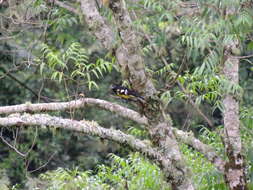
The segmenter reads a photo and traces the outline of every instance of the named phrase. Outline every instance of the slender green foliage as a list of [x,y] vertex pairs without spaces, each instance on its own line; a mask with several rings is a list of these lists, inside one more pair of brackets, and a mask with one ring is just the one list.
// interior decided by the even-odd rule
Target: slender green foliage
[[103,73],[111,72],[112,68],[112,63],[99,58],[95,63],[89,63],[89,56],[86,50],[78,43],[72,43],[63,53],[55,50],[55,51],[46,44],[42,44],[41,51],[43,56],[38,61],[40,65],[40,71],[43,75],[46,65],[52,80],[56,80],[60,83],[64,78],[64,80],[73,79],[79,78],[79,80],[84,80],[90,91],[93,87],[98,88],[98,86],[95,79],[99,79],[103,77]]
[[54,171],[48,172],[40,176],[42,180],[48,181],[48,186],[47,190],[60,190],[71,189],[75,190],[80,189],[101,189],[106,190],[113,189],[122,190],[126,189],[133,190],[155,190],[159,189],[164,190],[169,190],[168,185],[164,182],[162,173],[157,167],[141,157],[138,153],[130,155],[128,158],[121,158],[113,154],[108,155],[111,161],[111,166],[101,165],[97,167],[97,172],[94,176],[90,171],[83,172],[78,169],[68,170],[60,168]]

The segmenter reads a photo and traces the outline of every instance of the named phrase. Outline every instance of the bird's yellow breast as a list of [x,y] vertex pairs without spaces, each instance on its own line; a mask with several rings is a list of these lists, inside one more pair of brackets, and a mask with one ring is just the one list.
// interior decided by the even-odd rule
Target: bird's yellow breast
[[131,98],[131,96],[123,94],[116,94],[119,96],[125,99],[127,99]]

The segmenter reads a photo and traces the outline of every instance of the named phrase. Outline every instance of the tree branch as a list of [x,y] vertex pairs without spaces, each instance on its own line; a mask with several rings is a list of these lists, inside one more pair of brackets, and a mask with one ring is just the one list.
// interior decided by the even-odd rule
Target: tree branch
[[192,146],[195,150],[201,153],[212,163],[213,163],[218,170],[223,173],[224,171],[225,161],[217,154],[213,148],[201,142],[199,139],[195,138],[193,134],[182,131],[175,128],[174,127],[173,132],[178,140],[185,144]]
[[[89,98],[84,98],[82,99],[76,100],[68,102],[46,103],[42,103],[34,104],[28,103],[19,105],[7,106],[0,107],[0,114],[24,113],[25,112],[33,113],[34,112],[57,111],[61,111],[74,109],[78,109],[82,108],[86,106],[97,106],[104,109],[115,113],[121,116],[129,119],[138,123],[142,125],[148,126],[148,121],[146,117],[142,116],[137,112],[114,103],[109,102],[104,100]],[[193,135],[189,135],[189,133],[173,128],[174,133],[177,138],[182,142],[191,146],[198,151],[205,155],[205,156],[210,162],[214,163],[217,168],[222,172],[224,169],[223,161],[215,152],[211,147],[203,143],[197,139]],[[220,166],[218,166],[219,164],[220,162]]]
[[188,99],[190,103],[197,112],[204,120],[205,121],[206,121],[211,128],[214,128],[214,125],[212,121],[202,112],[198,106],[199,105],[196,105],[187,92],[183,85],[177,80],[176,82],[181,90],[186,94]]
[[97,106],[104,109],[114,112],[124,117],[132,120],[140,124],[147,125],[148,125],[148,123],[147,118],[146,118],[142,116],[137,112],[114,103],[109,102],[104,100],[89,98],[82,98],[82,99],[70,101],[70,102],[45,103],[39,103],[35,104],[29,103],[18,105],[8,106],[4,106],[0,107],[0,114],[6,114],[19,113],[26,112],[31,113],[35,112],[56,111],[70,110],[84,108],[82,107],[89,106]]
[[45,102],[49,102],[48,98],[47,98],[43,96],[39,96],[38,93],[37,93],[23,82],[21,81],[17,78],[11,74],[4,70],[4,72],[6,75],[7,76],[16,82],[22,87],[26,89],[32,93],[35,97],[40,98]]
[[[151,159],[159,161],[159,163],[165,167],[164,163],[165,164],[169,164],[171,169],[173,167],[170,162],[163,157],[158,151],[131,135],[124,134],[124,133],[118,130],[108,129],[101,127],[94,121],[79,121],[50,116],[45,114],[33,114],[35,115],[25,114],[22,115],[18,114],[13,114],[4,118],[0,118],[0,126],[8,127],[13,126],[19,127],[20,126],[44,126],[51,127],[51,126],[69,130],[83,133],[89,135],[97,136],[114,141],[120,144],[127,145],[134,150],[138,151],[147,156]],[[168,167],[168,165],[165,166]]]
[[[97,9],[94,1],[88,0],[78,0],[81,4],[81,10],[89,27],[94,34],[106,49],[111,50],[115,50],[117,62],[119,63],[123,76],[123,78],[129,80],[132,85],[132,88],[136,90],[141,92],[145,96],[150,96],[156,91],[153,85],[151,80],[146,76],[144,68],[144,63],[138,43],[138,40],[136,36],[132,26],[131,27],[132,22],[127,10],[120,1],[111,1],[112,5],[108,6],[114,8],[111,8],[117,23],[118,36],[121,40],[120,45],[116,44],[116,39],[115,34],[111,31],[113,31],[106,23],[103,17],[102,18]],[[116,49],[116,45],[118,46]]]
[[18,154],[23,157],[25,157],[29,154],[27,153],[29,152],[23,153],[20,151],[18,149],[15,145],[13,145],[7,141],[4,137],[2,133],[3,131],[2,129],[1,132],[0,137],[3,142],[4,143],[10,147],[12,149]]

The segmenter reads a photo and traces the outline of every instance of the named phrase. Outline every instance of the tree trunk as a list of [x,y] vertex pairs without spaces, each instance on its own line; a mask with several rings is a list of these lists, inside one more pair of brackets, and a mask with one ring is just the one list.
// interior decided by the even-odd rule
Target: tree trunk
[[[154,145],[159,146],[158,150],[165,158],[162,163],[161,167],[167,177],[167,181],[171,183],[173,190],[192,190],[194,189],[189,173],[189,169],[186,167],[177,142],[172,130],[172,122],[168,121],[164,115],[161,103],[159,99],[156,95],[157,92],[152,81],[146,73],[145,70],[144,60],[141,52],[138,38],[135,33],[129,13],[123,0],[118,0],[110,1],[109,5],[108,5],[111,10],[115,20],[117,28],[117,33],[119,40],[118,44],[112,45],[113,40],[107,40],[112,39],[110,29],[105,23],[106,23],[96,10],[91,0],[80,0],[81,4],[81,9],[85,17],[86,21],[95,35],[107,49],[111,49],[115,54],[118,65],[119,64],[123,78],[128,80],[133,89],[137,91],[146,98],[146,102],[139,107],[143,108],[143,113],[148,119],[150,136]],[[107,32],[101,32],[102,29]]]
[[193,190],[195,189],[192,183],[191,173],[190,171],[185,164],[183,157],[180,151],[178,143],[176,139],[172,130],[172,124],[170,120],[165,118],[163,122],[156,124],[150,125],[152,126],[149,130],[149,132],[151,136],[152,142],[158,146],[163,154],[168,161],[169,159],[173,168],[168,168],[164,167],[163,170],[167,179],[167,181],[171,182],[171,184],[172,190]]
[[[244,157],[242,154],[242,145],[240,136],[240,132],[239,125],[240,125],[239,118],[239,103],[237,99],[236,100],[236,95],[232,95],[231,92],[225,92],[223,101],[224,107],[224,139],[225,149],[228,159],[229,159],[225,165],[225,170],[224,177],[225,175],[225,180],[230,190],[247,190],[246,183],[245,168]],[[224,65],[223,72],[225,76],[226,80],[230,81],[234,85],[238,85],[238,75],[239,59],[232,57],[231,52],[232,52],[232,48],[236,48],[236,43],[233,41],[230,45],[225,48],[225,55],[226,59]]]

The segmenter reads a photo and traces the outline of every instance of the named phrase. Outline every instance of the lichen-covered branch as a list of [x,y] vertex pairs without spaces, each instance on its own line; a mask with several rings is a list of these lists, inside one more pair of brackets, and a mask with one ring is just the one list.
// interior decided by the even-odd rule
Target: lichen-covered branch
[[8,106],[4,106],[0,107],[0,114],[4,114],[21,113],[26,112],[31,113],[38,112],[59,111],[70,110],[79,109],[88,106],[95,106],[108,110],[124,117],[132,120],[140,124],[147,125],[148,125],[148,121],[145,117],[140,115],[139,113],[132,110],[119,105],[118,104],[109,102],[104,100],[91,98],[82,98],[82,99],[65,102],[43,103],[39,103],[35,104],[29,103],[17,105]]
[[[79,109],[83,108],[87,106],[96,106],[101,108],[115,113],[121,116],[129,119],[138,123],[139,124],[148,126],[148,121],[146,117],[140,115],[139,113],[127,108],[120,105],[103,100],[90,98],[84,98],[67,102],[45,103],[38,103],[34,104],[30,103],[8,106],[4,106],[0,107],[0,115],[6,114],[21,113],[25,113],[23,112],[32,113],[40,112],[61,111]],[[203,143],[197,139],[193,136],[191,136],[186,132],[173,128],[173,132],[180,141],[191,146],[197,150],[205,155],[208,160],[216,165],[216,166],[221,172],[224,171],[224,165],[222,160],[216,153],[211,151],[212,149],[211,147]],[[219,163],[221,163],[219,167]]]
[[[157,97],[154,97],[157,92],[150,78],[145,74],[144,60],[140,50],[140,46],[139,41],[132,26],[132,22],[124,1],[122,0],[114,0],[109,2],[109,7],[112,11],[115,20],[119,38],[121,43],[117,45],[116,51],[116,58],[121,68],[122,77],[129,81],[132,86],[132,88],[140,92],[149,101],[145,104],[144,113],[148,118],[148,122],[151,126],[149,129],[149,133],[154,144],[157,145],[167,160],[171,160],[176,169],[172,174],[170,170],[165,173],[167,180],[171,182],[173,190],[190,190],[194,189],[190,178],[189,177],[189,171],[183,162],[182,156],[180,152],[178,144],[171,129],[172,126],[170,122],[165,121],[165,120],[161,104]],[[83,13],[86,10],[82,9]]]
[[20,114],[13,114],[7,117],[0,118],[0,126],[8,127],[11,126],[17,127],[24,126],[40,126],[55,127],[59,128],[78,132],[89,135],[98,136],[105,139],[111,140],[123,145],[128,146],[134,150],[139,152],[151,159],[157,161],[165,173],[169,173],[174,177],[178,169],[173,166],[171,161],[167,159],[158,151],[140,140],[135,138],[134,136],[125,134],[119,130],[107,129],[100,127],[96,122],[92,121],[79,121],[50,116],[45,114],[37,114],[31,115],[26,113],[22,115]]
[[170,181],[172,186],[172,190],[192,190],[195,188],[194,187],[191,180],[191,173],[187,167],[186,166],[182,155],[180,151],[178,143],[172,131],[172,123],[169,121],[163,121],[156,123],[158,124],[153,124],[151,128],[149,128],[149,133],[151,137],[153,143],[158,146],[160,150],[163,154],[166,159],[171,160],[172,163],[177,169],[173,175],[170,173],[165,173],[165,177],[166,176],[168,181]]
[[33,114],[33,115],[25,113],[26,114],[12,114],[8,117],[0,118],[0,126],[8,127],[11,126],[46,126],[51,127],[51,126],[55,127],[69,130],[83,133],[88,135],[99,136],[99,137],[114,141],[118,143],[130,146],[131,148],[140,152],[153,158],[161,159],[162,156],[156,151],[140,140],[136,139],[134,136],[125,134],[118,130],[108,129],[100,127],[96,122],[92,121],[84,121],[86,120],[78,121],[69,119],[65,119],[58,117],[50,116],[46,114]]
[[193,134],[182,131],[175,128],[173,128],[173,131],[176,137],[179,141],[192,147],[197,151],[201,153],[212,163],[213,163],[218,170],[223,173],[224,171],[225,161],[217,154],[213,148],[201,142],[199,139],[195,138]]

